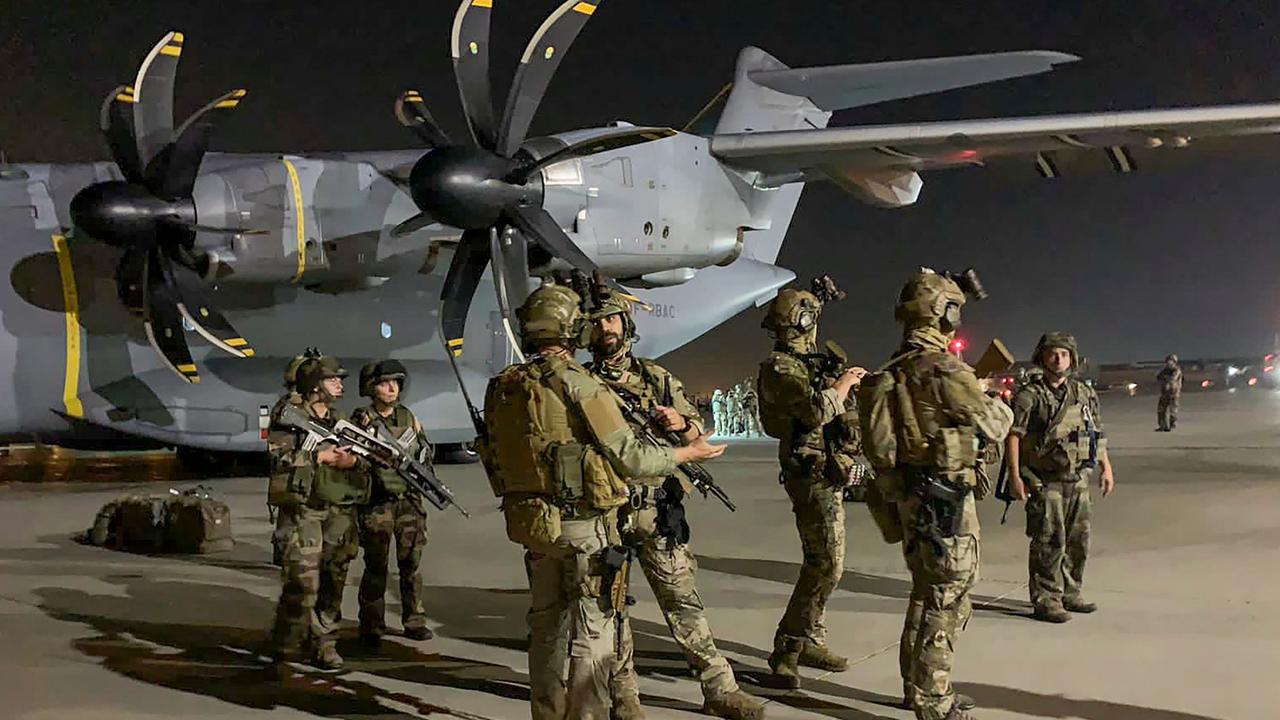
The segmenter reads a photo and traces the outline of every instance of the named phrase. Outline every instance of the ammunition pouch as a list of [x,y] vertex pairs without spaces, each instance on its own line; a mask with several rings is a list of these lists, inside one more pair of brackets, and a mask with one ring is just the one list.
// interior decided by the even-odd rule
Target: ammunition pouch
[[864,501],[884,541],[889,544],[895,544],[901,542],[904,537],[901,518],[897,503],[886,499],[873,481],[867,485],[864,497]]
[[560,510],[545,497],[534,495],[511,495],[503,498],[502,509],[505,517],[507,534],[509,539],[535,553],[556,557],[566,556],[573,552],[559,543],[562,534]]
[[686,512],[683,502],[684,492],[676,478],[668,478],[661,487],[655,489],[653,496],[657,513],[656,527],[658,535],[668,538],[677,544],[687,544],[691,535],[690,527],[687,521]]
[[954,537],[960,533],[963,523],[965,499],[972,487],[960,487],[940,479],[925,471],[914,468],[908,473],[907,482],[908,491],[919,498],[921,502],[917,518],[917,533],[934,542]]
[[578,505],[595,510],[609,510],[627,503],[628,491],[626,484],[593,446],[576,443],[560,443],[547,446],[548,459],[553,470],[554,491],[557,503],[566,508]]

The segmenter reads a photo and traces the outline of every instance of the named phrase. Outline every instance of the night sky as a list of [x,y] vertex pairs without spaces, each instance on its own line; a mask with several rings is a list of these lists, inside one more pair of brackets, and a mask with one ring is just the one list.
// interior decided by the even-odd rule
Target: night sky
[[[1076,333],[1086,355],[1102,362],[1155,358],[1173,350],[1186,357],[1245,355],[1266,352],[1280,323],[1276,229],[1280,224],[1280,136],[1178,152],[1134,175],[1097,174],[1044,182],[1030,169],[961,169],[928,174],[919,204],[899,210],[872,209],[826,184],[807,188],[778,263],[805,277],[829,270],[844,284],[851,298],[823,315],[823,335],[836,338],[862,363],[879,364],[898,342],[891,309],[896,290],[915,266],[979,267],[992,298],[967,310],[965,331],[974,346],[997,334],[1025,356],[1042,330],[1060,328]],[[546,133],[623,119],[642,124],[682,126],[728,79],[741,46],[757,44],[794,67],[1031,49],[1058,50],[1084,58],[1045,75],[839,113],[833,126],[1280,100],[1280,5],[1274,2],[931,2],[797,2],[793,0],[605,0],[560,70],[532,130]],[[215,138],[215,150],[290,151],[387,149],[413,146],[390,112],[393,98],[405,87],[420,88],[445,128],[457,137],[465,135],[447,52],[455,0],[346,2],[46,2],[0,0],[0,146],[12,161],[77,161],[106,158],[95,121],[104,92],[131,78],[144,53],[168,29],[187,33],[178,94],[179,116],[230,87],[248,87],[251,95]],[[670,365],[698,388],[750,374],[769,346],[754,309],[669,357]],[[521,49],[544,15],[558,3],[548,0],[496,0],[494,20],[495,96],[502,98]]]

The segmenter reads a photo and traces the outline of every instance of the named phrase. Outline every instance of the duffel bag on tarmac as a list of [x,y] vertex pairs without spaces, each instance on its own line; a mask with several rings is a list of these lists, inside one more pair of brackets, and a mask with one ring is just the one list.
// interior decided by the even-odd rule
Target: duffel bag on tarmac
[[213,499],[206,488],[199,486],[194,489],[179,492],[171,490],[172,496],[166,501],[164,511],[164,548],[165,552],[188,554],[203,554],[228,551],[234,547],[229,506],[220,501]]
[[81,539],[90,544],[135,552],[158,552],[163,549],[164,539],[163,529],[165,498],[134,494],[119,497],[103,506],[96,516],[92,527]]

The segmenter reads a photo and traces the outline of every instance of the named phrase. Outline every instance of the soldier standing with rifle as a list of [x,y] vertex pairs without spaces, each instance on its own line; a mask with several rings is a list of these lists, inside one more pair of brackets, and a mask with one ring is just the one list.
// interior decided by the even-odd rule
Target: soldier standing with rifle
[[1183,374],[1176,355],[1171,354],[1166,357],[1165,366],[1158,374],[1156,379],[1160,389],[1160,396],[1157,409],[1158,423],[1157,431],[1164,432],[1172,432],[1176,427],[1179,407],[1183,384]]
[[616,396],[573,359],[573,351],[588,344],[591,335],[580,295],[567,287],[547,283],[532,293],[516,313],[528,362],[510,366],[489,382],[478,449],[495,494],[501,498],[508,537],[525,548],[525,564],[530,585],[529,644],[530,691],[533,720],[607,720],[611,717],[643,717],[637,698],[612,698],[611,681],[618,668],[617,645],[630,642],[620,635],[629,627],[619,621],[624,607],[626,564],[615,563],[619,553],[618,508],[630,501],[629,479],[670,476],[679,464],[712,459],[724,453],[725,446],[710,445],[703,434],[681,448],[664,448],[641,443],[621,414]]
[[[426,641],[433,636],[426,623],[419,566],[427,540],[426,512],[420,497],[409,492],[406,483],[393,468],[371,466],[371,486],[370,502],[360,507],[358,517],[359,537],[364,553],[365,570],[360,583],[359,602],[360,637],[367,645],[376,646],[385,631],[385,597],[391,542],[395,541],[400,583],[401,612],[405,638]],[[365,365],[360,372],[360,394],[370,399],[372,404],[356,410],[351,418],[355,424],[394,442],[423,465],[431,466],[432,448],[418,419],[401,401],[408,384],[407,370],[398,360],[389,359]]]
[[[355,509],[368,498],[369,480],[362,460],[344,448],[327,443],[311,450],[303,445],[303,434],[278,424],[271,426],[268,439],[272,495],[268,501],[277,506],[289,531],[282,558],[282,589],[269,642],[275,672],[284,673],[283,663],[303,659],[304,646],[310,643],[312,664],[321,669],[338,669],[344,664],[334,645],[348,566],[355,553]],[[320,425],[330,425],[343,418],[333,404],[343,395],[343,378],[348,374],[333,356],[307,357],[297,368],[297,390],[301,403],[295,406]]]
[[844,570],[845,544],[845,515],[842,491],[847,478],[829,472],[831,451],[825,428],[847,412],[846,402],[851,390],[860,382],[866,370],[857,367],[842,369],[828,385],[814,370],[817,324],[824,302],[842,297],[829,277],[814,280],[815,292],[784,288],[770,304],[762,325],[775,339],[773,351],[759,368],[758,387],[762,421],[766,434],[779,439],[780,479],[791,501],[804,558],[797,583],[776,632],[769,665],[779,683],[792,689],[800,686],[799,664],[829,671],[844,671],[849,660],[832,652],[826,644],[825,607]]
[[1114,478],[1100,419],[1098,397],[1091,387],[1071,375],[1080,358],[1074,336],[1053,331],[1042,336],[1035,350],[1034,362],[1044,370],[1042,377],[1020,389],[1014,397],[1014,419],[1005,454],[1010,494],[1016,500],[1027,500],[1027,534],[1030,539],[1029,560],[1029,591],[1035,619],[1061,624],[1071,619],[1070,613],[1093,613],[1097,604],[1084,600],[1081,593],[1091,527],[1090,475],[1100,467],[1099,484],[1104,498],[1114,489]]
[[[704,697],[703,713],[718,717],[747,720],[764,717],[764,706],[740,690],[729,663],[717,650],[696,585],[696,560],[688,545],[690,532],[682,499],[695,488],[680,474],[644,479],[633,491],[631,503],[623,508],[623,533],[651,587],[673,637],[700,681]],[[624,415],[638,435],[653,437],[655,430],[663,435],[664,444],[680,446],[697,439],[704,432],[699,411],[686,397],[680,381],[653,360],[635,357],[630,350],[636,338],[631,301],[616,291],[607,291],[590,319],[594,327],[590,347],[593,357],[589,370],[620,397],[625,406]],[[638,707],[639,690],[633,660],[633,644],[623,648],[622,666],[614,681],[615,707],[620,697],[634,697]],[[615,712],[615,720],[625,716]]]
[[958,326],[966,293],[980,299],[986,295],[972,270],[960,275],[942,274],[923,268],[901,290],[894,315],[904,328],[903,344],[893,359],[864,382],[858,394],[863,447],[877,474],[866,503],[887,543],[904,542],[904,556],[913,581],[900,647],[900,669],[904,683],[904,706],[913,709],[919,720],[967,720],[974,701],[955,692],[950,680],[956,636],[968,621],[972,609],[968,595],[978,577],[980,528],[973,495],[980,442],[1002,443],[1013,417],[1006,403],[988,394],[991,380],[979,381],[971,368],[947,350]]
[[[291,522],[294,516],[289,513],[282,513],[271,498],[277,498],[286,493],[286,487],[276,485],[286,481],[286,476],[273,474],[269,476],[268,499],[268,507],[269,515],[275,527],[272,537],[273,564],[280,568],[282,564],[286,545],[292,530]],[[303,399],[297,390],[297,372],[302,363],[309,358],[319,358],[322,354],[314,347],[308,347],[303,354],[294,357],[287,365],[283,377],[283,384],[286,392],[277,401],[269,413],[269,428],[278,425],[280,415],[286,406],[302,406]]]

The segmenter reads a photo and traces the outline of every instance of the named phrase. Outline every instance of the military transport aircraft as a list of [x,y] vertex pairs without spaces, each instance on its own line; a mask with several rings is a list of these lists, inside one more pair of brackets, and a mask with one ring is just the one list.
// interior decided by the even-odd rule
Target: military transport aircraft
[[922,188],[921,172],[1013,159],[1052,178],[1067,155],[1102,155],[1120,172],[1133,170],[1133,153],[1185,146],[1195,138],[1280,132],[1280,104],[826,128],[833,111],[1049,71],[1075,56],[1041,51],[793,69],[755,47],[741,51],[732,83],[683,131],[623,123],[535,138],[525,136],[544,93],[573,40],[602,5],[601,0],[567,0],[546,19],[524,51],[501,116],[496,116],[489,83],[489,22],[493,0],[462,0],[452,27],[451,52],[470,137],[452,139],[435,123],[422,96],[409,90],[395,102],[395,114],[415,135],[422,149],[382,152],[255,155],[206,153],[211,128],[247,99],[243,89],[218,97],[175,128],[172,93],[186,38],[170,32],[147,54],[132,83],[112,89],[102,106],[101,123],[114,163],[0,165],[0,296],[0,442],[33,437],[66,444],[125,440],[227,451],[262,450],[261,418],[278,392],[286,359],[312,344],[356,367],[369,358],[398,357],[413,375],[406,395],[438,443],[466,442],[474,435],[459,388],[479,395],[487,378],[516,355],[508,316],[536,279],[558,268],[599,269],[648,303],[638,319],[642,354],[663,355],[766,299],[795,276],[774,264],[805,182],[829,180],[869,203],[896,208],[914,203]]

